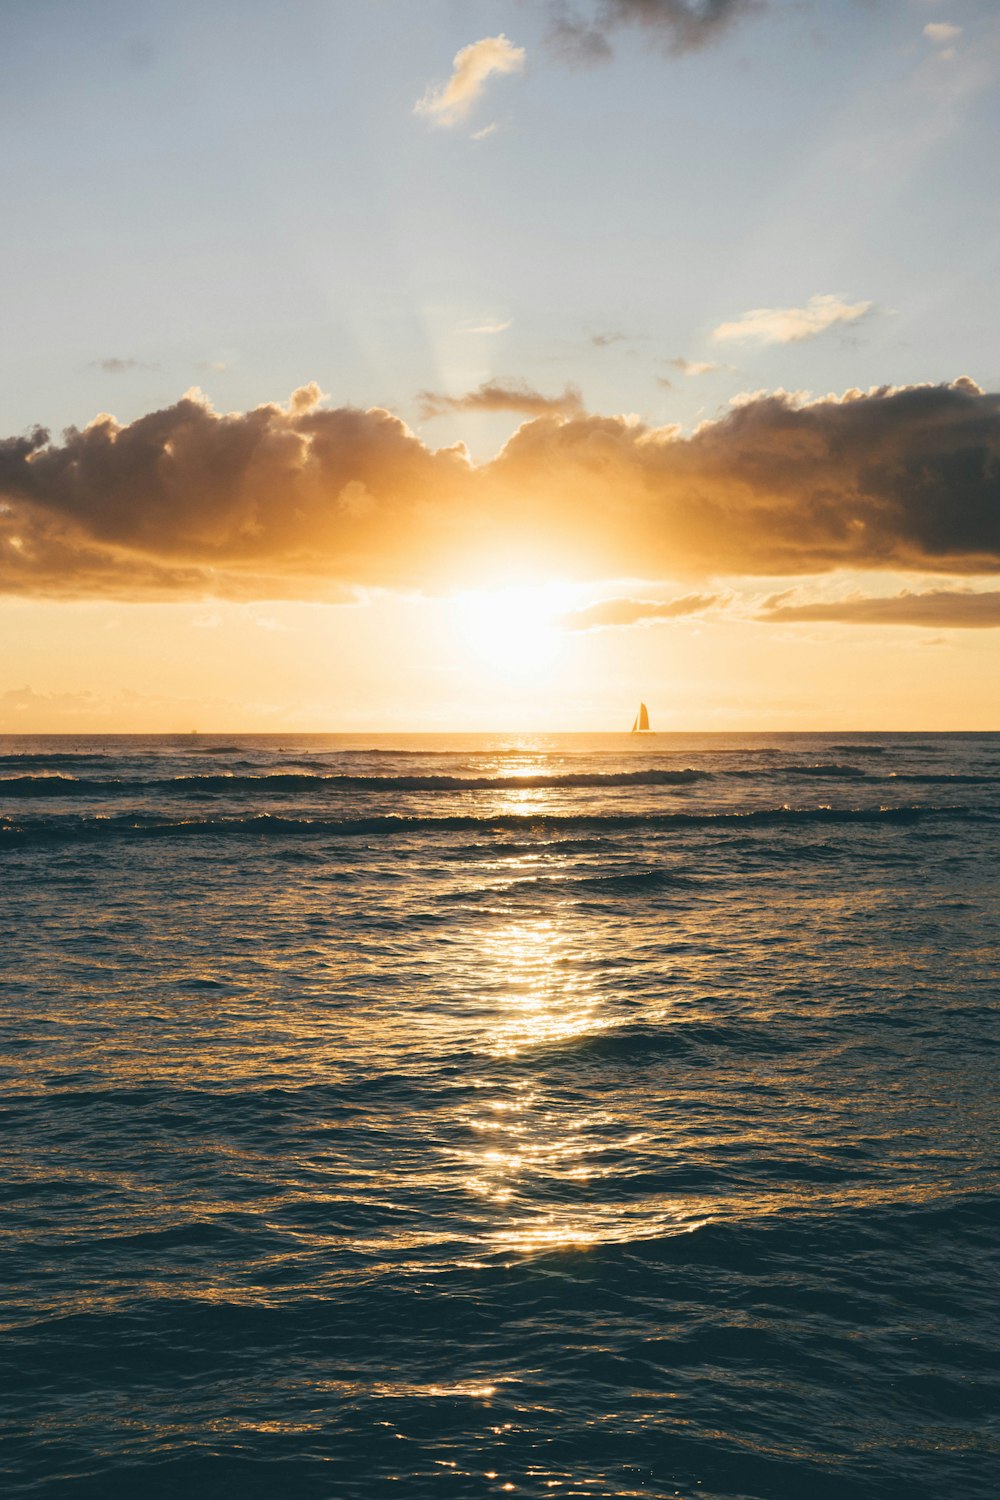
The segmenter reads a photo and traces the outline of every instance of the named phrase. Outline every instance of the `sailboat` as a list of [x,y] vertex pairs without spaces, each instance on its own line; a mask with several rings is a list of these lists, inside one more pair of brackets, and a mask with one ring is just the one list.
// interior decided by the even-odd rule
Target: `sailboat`
[[641,701],[638,712],[632,726],[631,733],[646,732],[650,732],[649,720],[647,706]]

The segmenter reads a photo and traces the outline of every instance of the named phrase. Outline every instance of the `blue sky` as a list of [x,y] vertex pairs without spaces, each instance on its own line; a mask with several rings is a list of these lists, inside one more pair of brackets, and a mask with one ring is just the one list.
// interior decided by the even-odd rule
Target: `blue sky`
[[[547,6],[470,0],[234,0],[108,3],[7,0],[0,25],[4,58],[2,194],[13,210],[4,248],[2,387],[7,432],[39,420],[57,429],[109,408],[124,421],[199,384],[223,407],[246,408],[315,378],[336,403],[383,404],[415,422],[420,389],[464,391],[489,376],[517,376],[544,393],[577,383],[590,407],[688,423],[721,407],[736,391],[767,386],[818,391],[971,376],[997,387],[998,8],[965,0],[770,4],[697,52],[667,58],[639,28],[619,28],[607,64],[571,68],[546,45]],[[443,130],[414,115],[413,104],[470,41],[503,33],[527,53],[523,74],[490,78],[464,125]],[[751,308],[801,306],[818,293],[874,305],[865,321],[792,346],[716,345],[711,329]],[[435,421],[431,437],[496,447],[511,421]],[[952,60],[922,34],[925,24],[962,26]],[[687,379],[664,362],[678,356],[737,367]],[[503,322],[511,326],[494,335],[466,331]],[[591,338],[627,335],[598,349]]]

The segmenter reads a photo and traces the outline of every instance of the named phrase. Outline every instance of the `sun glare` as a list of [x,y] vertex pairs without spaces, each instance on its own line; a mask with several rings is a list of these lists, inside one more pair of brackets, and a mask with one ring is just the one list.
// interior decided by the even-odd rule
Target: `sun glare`
[[505,677],[524,679],[538,677],[553,666],[558,657],[564,637],[558,619],[573,606],[573,590],[570,584],[550,583],[464,593],[455,599],[456,630],[461,639],[480,664]]

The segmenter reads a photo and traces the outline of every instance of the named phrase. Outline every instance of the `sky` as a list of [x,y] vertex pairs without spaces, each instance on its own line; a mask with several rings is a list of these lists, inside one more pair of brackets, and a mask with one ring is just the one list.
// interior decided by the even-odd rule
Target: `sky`
[[240,0],[0,0],[0,192],[7,207],[0,266],[0,732],[615,730],[629,727],[640,697],[660,730],[1000,729],[1000,6],[986,0]]

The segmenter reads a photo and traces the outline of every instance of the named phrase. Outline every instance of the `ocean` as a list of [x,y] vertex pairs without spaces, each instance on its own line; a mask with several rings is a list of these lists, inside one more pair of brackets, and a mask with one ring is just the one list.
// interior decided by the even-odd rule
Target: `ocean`
[[3,1231],[0,1452],[4,1496],[373,1500],[377,1497],[681,1497],[685,1500],[991,1500],[1000,1490],[998,1062],[1000,734],[7,737],[0,742],[0,1177]]

